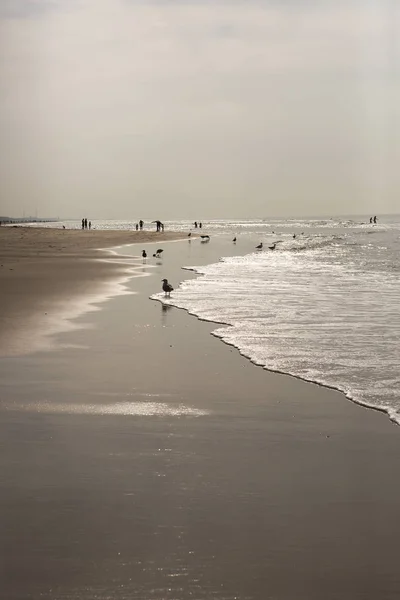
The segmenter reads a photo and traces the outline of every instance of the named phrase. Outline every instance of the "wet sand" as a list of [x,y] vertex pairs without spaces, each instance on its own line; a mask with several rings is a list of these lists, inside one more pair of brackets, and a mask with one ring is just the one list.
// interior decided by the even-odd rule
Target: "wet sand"
[[172,232],[160,233],[145,231],[92,230],[88,231],[16,226],[8,227],[1,226],[0,231],[0,356],[7,354],[18,354],[29,347],[44,347],[47,341],[38,337],[47,330],[55,330],[63,324],[59,322],[49,322],[56,306],[58,314],[68,312],[68,306],[82,296],[95,298],[106,293],[105,284],[114,281],[123,281],[135,265],[128,258],[117,257],[105,250],[124,244],[138,244],[132,252],[138,258],[141,249],[138,243],[155,242],[153,246],[184,237],[181,233]]
[[393,600],[400,596],[398,499],[399,495],[400,431],[385,415],[356,406],[338,393],[266,371],[253,365],[209,333],[216,327],[147,298],[160,288],[160,278],[167,277],[173,284],[194,274],[179,271],[181,266],[208,263],[229,252],[223,241],[206,244],[182,242],[168,245],[164,259],[138,267],[145,277],[132,279],[127,286],[137,294],[119,296],[102,305],[102,310],[81,316],[76,322],[92,326],[56,337],[60,350],[0,359],[0,455],[1,597],[8,600],[37,599],[91,599],[258,600]]

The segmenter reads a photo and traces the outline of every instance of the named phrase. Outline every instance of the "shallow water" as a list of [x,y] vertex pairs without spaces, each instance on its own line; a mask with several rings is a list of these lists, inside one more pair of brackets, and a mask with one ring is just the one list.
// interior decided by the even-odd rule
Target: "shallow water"
[[[354,401],[388,412],[391,418],[400,423],[400,349],[400,316],[398,308],[400,304],[400,217],[386,217],[373,226],[364,219],[357,220],[345,219],[321,221],[288,220],[279,222],[215,223],[206,229],[221,235],[237,235],[238,252],[241,243],[248,238],[264,242],[264,249],[239,256],[229,256],[214,264],[198,267],[189,266],[201,276],[184,282],[168,301],[160,295],[154,297],[185,309],[203,319],[229,325],[215,330],[214,334],[239,349],[241,353],[258,365],[341,390]],[[280,240],[273,252],[269,250],[270,243]]]

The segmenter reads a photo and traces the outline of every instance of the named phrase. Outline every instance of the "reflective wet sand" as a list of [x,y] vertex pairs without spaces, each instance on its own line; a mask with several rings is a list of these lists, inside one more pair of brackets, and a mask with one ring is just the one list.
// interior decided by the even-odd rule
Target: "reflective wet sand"
[[261,370],[210,334],[213,327],[175,309],[167,309],[148,299],[165,275],[174,284],[191,274],[179,272],[180,265],[214,260],[222,252],[213,239],[209,245],[172,244],[161,263],[141,266],[144,277],[129,282],[136,295],[121,295],[101,305],[103,310],[85,314],[75,322],[91,325],[57,337],[60,350],[0,359],[0,462],[1,598],[9,600],[36,599],[116,599],[321,600],[369,600],[398,598],[400,593],[398,508],[400,453],[399,429],[384,416],[354,405],[339,394]]

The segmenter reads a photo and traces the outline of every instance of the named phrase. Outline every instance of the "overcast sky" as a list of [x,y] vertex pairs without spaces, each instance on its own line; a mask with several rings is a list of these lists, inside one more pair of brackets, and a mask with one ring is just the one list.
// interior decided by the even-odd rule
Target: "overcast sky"
[[105,218],[206,218],[379,213],[400,212],[400,62],[400,0],[0,0],[0,214],[72,217]]

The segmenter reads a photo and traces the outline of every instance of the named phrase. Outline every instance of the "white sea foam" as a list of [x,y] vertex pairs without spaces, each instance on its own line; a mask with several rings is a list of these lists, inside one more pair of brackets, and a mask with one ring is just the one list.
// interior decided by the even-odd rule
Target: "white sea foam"
[[[393,220],[373,230],[346,222],[339,222],[326,231],[328,222],[313,223],[313,233],[308,235],[286,236],[276,250],[224,258],[220,262],[203,267],[189,267],[199,273],[199,277],[182,283],[169,300],[158,294],[155,298],[185,309],[203,319],[228,325],[216,329],[214,334],[235,347],[253,362],[270,370],[284,373],[341,390],[355,401],[386,412],[400,424],[400,313],[399,248],[400,221]],[[306,223],[299,225],[306,231]]]

